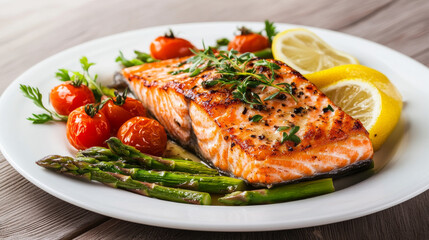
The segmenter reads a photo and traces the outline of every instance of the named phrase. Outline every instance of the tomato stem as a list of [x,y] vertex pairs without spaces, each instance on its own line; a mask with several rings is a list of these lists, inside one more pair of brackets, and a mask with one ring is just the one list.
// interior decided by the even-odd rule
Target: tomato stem
[[173,29],[169,29],[169,31],[164,34],[164,37],[171,38],[175,38],[175,36],[172,30]]
[[253,31],[248,28],[244,26],[243,26],[239,28],[238,29],[240,33],[239,35],[248,35],[254,33]]
[[115,105],[122,106],[125,102],[127,97],[128,89],[127,87],[122,94],[120,94],[116,92],[115,91],[115,95],[116,99],[112,99],[112,100]]

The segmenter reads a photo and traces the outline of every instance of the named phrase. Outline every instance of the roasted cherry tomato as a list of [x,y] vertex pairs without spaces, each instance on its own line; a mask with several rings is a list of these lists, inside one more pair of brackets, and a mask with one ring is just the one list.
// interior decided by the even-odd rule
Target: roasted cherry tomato
[[134,117],[139,116],[146,117],[147,115],[146,109],[144,107],[141,102],[133,98],[127,97],[124,99],[123,95],[115,98],[112,100],[108,100],[104,106],[101,111],[107,118],[110,124],[112,133],[115,135],[120,127],[128,120]]
[[97,112],[92,105],[86,105],[78,108],[71,112],[68,118],[67,125],[67,136],[68,140],[72,146],[79,150],[80,150],[95,146],[105,146],[104,141],[110,137],[110,125],[107,119],[102,112]]
[[234,38],[228,45],[228,50],[234,49],[241,53],[250,52],[254,52],[262,50],[266,48],[271,47],[267,38],[259,34],[255,33],[248,33],[246,34],[238,35],[234,37]]
[[92,92],[86,85],[80,84],[79,85],[71,82],[66,82],[55,87],[51,90],[50,97],[50,101],[55,110],[59,114],[64,115],[68,115],[75,109],[81,106],[91,103],[95,102],[94,96]]
[[188,41],[182,38],[176,38],[170,29],[170,33],[165,35],[166,36],[161,36],[157,38],[151,43],[150,48],[151,54],[155,59],[164,60],[168,59],[181,57],[188,56],[193,54],[190,49],[195,49],[195,46]]
[[166,148],[167,142],[167,136],[164,127],[160,123],[155,120],[144,117],[134,117],[129,120],[122,125],[118,131],[117,136],[123,143],[134,147],[144,153],[145,153],[161,157]]

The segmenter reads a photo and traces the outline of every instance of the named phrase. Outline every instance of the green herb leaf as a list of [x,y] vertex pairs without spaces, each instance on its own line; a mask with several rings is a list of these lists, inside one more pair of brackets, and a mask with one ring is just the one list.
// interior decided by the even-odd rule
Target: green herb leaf
[[301,140],[298,136],[294,135],[289,135],[289,136],[288,140],[294,142],[297,146],[297,144],[301,143]]
[[209,88],[214,86],[219,83],[217,82],[219,81],[213,80],[209,81],[204,81],[202,82],[202,86],[205,88]]
[[258,121],[262,120],[263,117],[260,115],[255,115],[251,117],[250,120],[250,121],[255,122],[260,122]]
[[144,64],[141,60],[137,59],[133,59],[129,60],[125,58],[122,52],[120,50],[120,54],[115,60],[116,62],[120,62],[124,67],[128,67],[141,65]]
[[177,70],[175,71],[169,71],[168,74],[175,75],[182,73],[183,73],[183,70]]
[[46,111],[46,113],[38,114],[33,114],[32,113],[33,117],[26,118],[31,121],[35,124],[45,123],[49,121],[62,121],[66,122],[68,118],[67,116],[62,115],[58,114],[55,112],[50,110],[45,107],[42,101],[42,94],[41,94],[39,89],[26,85],[20,84],[20,89],[23,94],[26,98],[28,98],[33,101],[34,104],[45,111]]
[[328,106],[322,109],[324,113],[325,113],[329,111],[334,112],[334,110],[331,105],[328,105]]
[[291,132],[290,130],[289,135],[293,135],[299,131],[300,127],[298,126],[294,126],[293,128],[292,126]]
[[279,127],[278,127],[276,131],[281,132],[279,131],[283,131],[291,128],[288,126],[281,126]]
[[88,72],[89,68],[93,65],[95,65],[95,63],[89,63],[87,57],[85,56],[83,56],[80,60],[81,65],[83,70],[86,72]]
[[98,83],[96,81],[98,76],[95,74],[93,78],[89,73],[89,70],[91,66],[95,65],[95,63],[90,63],[87,58],[84,56],[79,60],[83,71],[82,72],[76,71],[72,71],[64,69],[59,69],[55,76],[62,81],[72,81],[74,85],[84,84],[88,86],[94,94],[97,101],[100,101],[101,96],[105,95],[113,98],[113,90],[107,87],[103,87]]
[[[284,143],[286,141],[291,141],[295,143],[296,145],[300,143],[301,141],[301,140],[298,136],[294,135],[299,131],[300,127],[298,126],[293,126],[289,132],[289,134],[285,133],[287,132],[282,132],[282,136],[281,143]],[[285,129],[279,130],[282,127],[279,127],[278,132],[279,131],[282,131],[287,129]]]
[[229,39],[225,38],[220,38],[222,39],[217,39],[216,42],[216,48],[223,47],[223,46],[227,46],[229,43],[230,42]]
[[120,50],[119,55],[115,60],[116,62],[120,62],[124,67],[128,67],[141,65],[147,63],[156,62],[159,60],[154,59],[150,54],[142,52],[135,50],[134,52],[136,55],[136,57],[130,60],[124,57],[123,53]]
[[[96,82],[98,75],[94,75],[94,77],[92,77],[89,73],[89,68],[94,65],[96,64],[94,63],[89,63],[87,57],[83,56],[80,60],[81,66],[82,64],[83,73],[81,74],[77,72],[73,72],[78,75],[85,80],[83,80],[84,84],[86,82],[87,86],[92,90],[97,101],[98,103],[101,99],[101,96],[106,95],[112,97],[111,95],[111,91],[103,91],[103,89],[100,84]],[[104,88],[105,90],[109,88]]]
[[150,54],[136,50],[133,52],[136,54],[136,58],[144,63],[148,63],[157,62],[160,61],[156,59],[151,56]]
[[23,92],[24,96],[32,100],[35,105],[41,108],[45,109],[45,108],[42,102],[42,94],[41,94],[39,89],[37,88],[33,88],[33,87],[21,84],[20,86],[20,90]]
[[266,101],[274,99],[280,92],[277,92],[265,98],[264,101]]
[[270,20],[265,20],[265,31],[268,39],[271,44],[272,42],[272,40],[274,36],[278,33],[276,30],[276,28],[273,22],[268,21]]
[[69,71],[65,69],[58,69],[58,72],[56,72],[56,78],[60,80],[61,81],[70,81],[71,79],[70,74],[69,76]]
[[52,115],[44,113],[40,114],[33,114],[32,113],[33,117],[29,117],[26,119],[33,122],[33,124],[42,124],[47,122],[52,121],[54,120],[52,116]]
[[282,132],[282,136],[281,143],[284,143],[288,138],[288,134],[286,132]]
[[269,59],[273,58],[272,50],[271,47],[255,52],[253,52],[254,55],[259,58]]

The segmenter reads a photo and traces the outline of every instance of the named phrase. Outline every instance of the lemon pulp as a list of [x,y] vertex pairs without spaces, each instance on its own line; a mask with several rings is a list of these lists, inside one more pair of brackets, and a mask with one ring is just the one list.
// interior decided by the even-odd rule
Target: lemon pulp
[[274,58],[284,62],[302,74],[305,74],[323,70],[336,66],[347,64],[355,64],[359,63],[357,59],[350,55],[335,49],[330,46],[315,34],[307,29],[298,28],[296,29],[290,29],[282,32],[276,35],[273,41],[272,49]]

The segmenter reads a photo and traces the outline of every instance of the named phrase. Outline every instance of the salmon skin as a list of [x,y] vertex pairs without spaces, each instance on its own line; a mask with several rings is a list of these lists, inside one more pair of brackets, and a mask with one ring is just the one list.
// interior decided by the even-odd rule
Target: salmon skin
[[[220,78],[215,69],[208,69],[193,78],[188,73],[170,74],[190,67],[186,57],[141,65],[123,69],[122,73],[137,96],[156,119],[164,126],[170,137],[186,148],[194,150],[201,158],[224,173],[243,179],[255,186],[269,186],[329,176],[334,177],[350,171],[365,169],[372,166],[373,149],[367,132],[359,120],[355,120],[339,108],[310,82],[299,73],[282,62],[270,60],[281,67],[276,72],[275,83],[287,83],[291,85],[293,95],[297,101],[287,94],[279,94],[275,99],[265,102],[264,106],[253,107],[233,97],[232,92],[228,87],[216,85],[209,88],[203,87],[202,82]],[[292,141],[281,141],[283,126],[299,126],[300,130],[294,134],[302,141],[297,144]],[[271,87],[264,88],[258,87],[253,90],[263,99],[278,91]],[[269,69],[260,66],[255,68],[258,73],[269,75]],[[256,115],[262,116],[262,120],[255,122],[250,120]],[[258,59],[250,60],[250,65]]]

